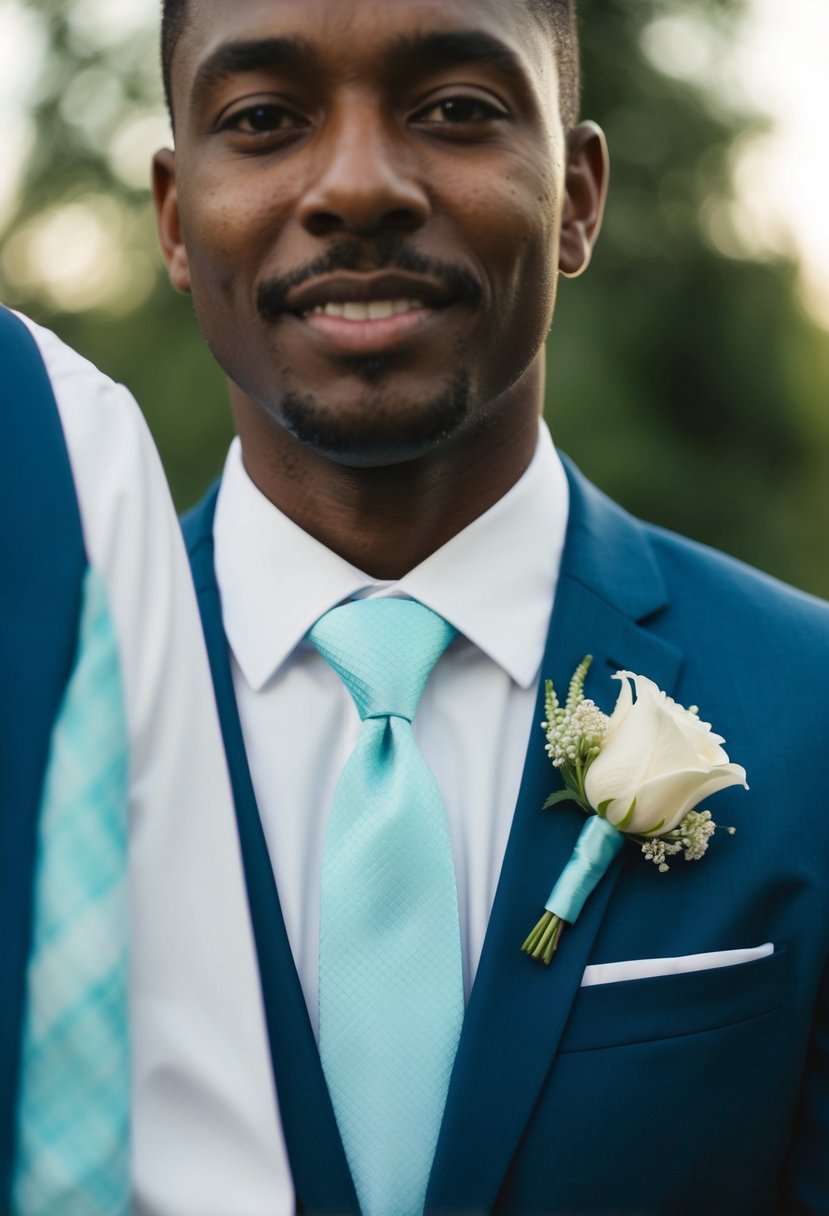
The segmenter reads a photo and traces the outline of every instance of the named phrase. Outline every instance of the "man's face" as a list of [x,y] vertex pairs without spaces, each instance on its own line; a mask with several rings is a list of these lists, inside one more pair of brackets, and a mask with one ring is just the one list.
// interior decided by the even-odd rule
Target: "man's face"
[[163,237],[175,286],[191,290],[201,328],[216,358],[239,391],[301,440],[344,463],[381,464],[410,459],[481,422],[537,360],[553,311],[567,146],[559,115],[556,62],[550,34],[514,0],[190,0],[187,24],[173,58],[176,159],[162,155],[155,175]]

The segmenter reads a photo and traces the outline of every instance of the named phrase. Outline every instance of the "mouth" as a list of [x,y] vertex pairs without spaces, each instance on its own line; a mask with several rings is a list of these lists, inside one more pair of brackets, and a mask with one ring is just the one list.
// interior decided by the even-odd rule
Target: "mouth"
[[453,301],[449,289],[438,281],[427,277],[398,272],[366,275],[341,273],[319,277],[289,291],[285,299],[285,310],[298,316],[327,315],[357,321],[382,319],[416,309],[436,309],[448,306]]
[[285,312],[296,318],[328,346],[343,354],[376,354],[404,341],[457,302],[449,290],[435,279],[395,272],[371,275],[339,274],[318,278],[288,292],[285,302]]
[[422,300],[416,298],[380,299],[367,302],[353,300],[339,301],[330,301],[316,306],[299,314],[304,317],[313,317],[322,316],[340,318],[350,322],[378,321],[410,312],[423,310],[426,306]]

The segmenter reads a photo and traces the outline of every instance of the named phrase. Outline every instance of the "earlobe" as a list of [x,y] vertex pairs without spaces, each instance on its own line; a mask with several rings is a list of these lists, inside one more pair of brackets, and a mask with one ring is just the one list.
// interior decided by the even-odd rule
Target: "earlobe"
[[577,277],[587,269],[603,218],[609,174],[609,159],[606,140],[603,132],[596,124],[588,122],[579,125],[570,132],[567,141],[567,165],[565,181],[565,193],[560,241],[559,270],[567,277]]
[[165,149],[154,155],[152,167],[153,195],[155,204],[158,230],[162,250],[171,283],[176,290],[186,293],[190,291],[189,264],[185,247],[182,239],[178,206],[175,166],[175,153],[169,149]]

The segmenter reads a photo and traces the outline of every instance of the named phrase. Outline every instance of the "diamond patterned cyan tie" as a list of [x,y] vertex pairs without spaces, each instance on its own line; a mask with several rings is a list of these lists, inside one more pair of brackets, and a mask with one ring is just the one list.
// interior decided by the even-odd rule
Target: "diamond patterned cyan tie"
[[360,737],[335,790],[324,850],[321,892],[319,1024],[321,1059],[363,1216],[414,1216],[422,1210],[463,1017],[463,985],[456,889],[447,820],[436,781],[414,742],[411,723],[428,676],[457,631],[429,609],[409,599],[356,600],[328,612],[311,630],[308,637],[343,680],[363,721]]
[[129,1149],[129,1077],[127,919],[127,741],[116,639],[101,579],[90,569],[85,578],[77,657],[52,733],[40,811],[37,868],[35,876],[33,944],[27,974],[26,1009],[18,1113],[13,1205],[14,1216],[125,1216],[130,1210]]

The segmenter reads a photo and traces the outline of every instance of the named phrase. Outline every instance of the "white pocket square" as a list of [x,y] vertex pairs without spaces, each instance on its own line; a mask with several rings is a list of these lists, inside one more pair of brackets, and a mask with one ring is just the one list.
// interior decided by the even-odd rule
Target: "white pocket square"
[[654,958],[588,965],[585,969],[581,983],[582,987],[669,975],[737,965],[772,955],[774,951],[774,943],[766,943],[758,947],[703,953],[676,957]]

